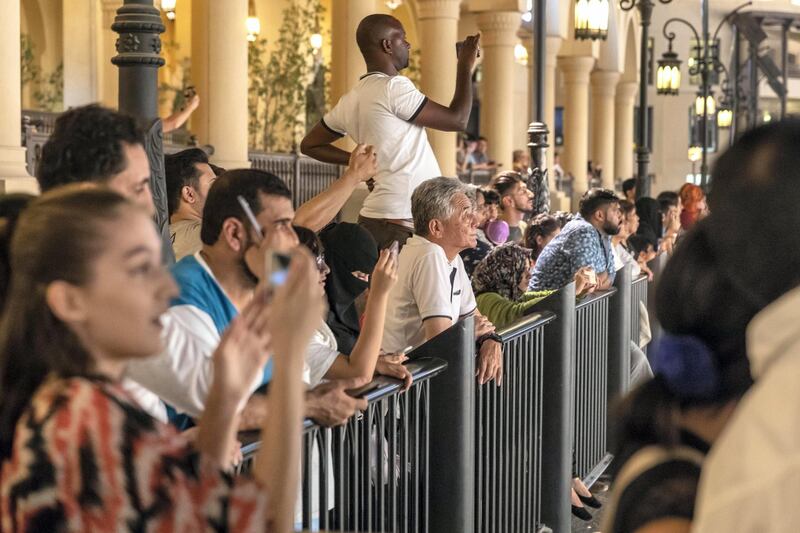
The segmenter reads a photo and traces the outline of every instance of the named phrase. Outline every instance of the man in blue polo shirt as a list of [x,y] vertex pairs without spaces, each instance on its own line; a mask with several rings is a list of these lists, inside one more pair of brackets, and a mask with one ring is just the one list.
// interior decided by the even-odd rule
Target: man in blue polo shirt
[[[213,376],[212,355],[229,323],[251,300],[264,267],[265,249],[287,250],[297,245],[297,237],[292,228],[294,213],[290,192],[281,179],[267,172],[251,169],[240,169],[226,172],[217,179],[209,191],[204,210],[201,231],[202,249],[178,262],[172,270],[181,292],[162,319],[165,350],[161,355],[132,363],[127,369],[127,376],[155,393],[178,413],[197,419],[202,413]],[[326,386],[308,398],[306,414],[322,423],[332,425],[350,416],[357,405],[344,394],[345,384],[337,388],[335,384]],[[269,381],[272,367],[268,364],[261,375],[253,376],[252,391]],[[239,195],[246,201],[255,215],[260,228],[255,228],[244,212],[238,200]],[[263,412],[265,398],[251,398],[242,417],[247,419],[251,402],[254,411]]]

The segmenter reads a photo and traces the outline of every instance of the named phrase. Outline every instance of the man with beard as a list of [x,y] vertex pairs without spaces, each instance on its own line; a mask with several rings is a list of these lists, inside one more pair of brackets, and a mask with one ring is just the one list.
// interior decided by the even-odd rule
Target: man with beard
[[[264,262],[267,250],[288,251],[299,243],[292,226],[294,211],[290,191],[280,178],[267,172],[253,169],[238,169],[225,172],[210,187],[206,200],[200,235],[203,244],[201,250],[180,260],[171,270],[181,292],[162,317],[164,350],[161,355],[132,362],[127,369],[127,376],[156,394],[172,408],[171,419],[179,426],[187,420],[178,413],[195,419],[202,413],[213,376],[212,355],[228,325],[253,298],[256,286],[264,272]],[[334,380],[308,392],[305,414],[324,425],[340,425],[357,409],[364,409],[367,403],[347,396],[344,391],[364,384],[357,380]],[[241,429],[257,428],[266,412],[265,395],[253,395],[245,408],[241,420]],[[271,363],[267,363],[262,375],[253,377],[252,391],[269,382],[271,375]],[[255,227],[239,202],[239,196],[249,205],[260,227]]]
[[580,268],[589,267],[596,273],[597,281],[595,290],[606,290],[613,284],[615,275],[614,255],[610,237],[619,233],[621,221],[621,212],[619,200],[613,191],[599,188],[593,188],[586,192],[581,200],[578,215],[562,229],[561,233],[556,237],[543,249],[536,262],[529,286],[530,290],[538,291],[559,289],[569,283]]
[[447,107],[434,102],[421,93],[408,78],[398,73],[409,65],[410,44],[406,40],[405,30],[397,19],[389,15],[375,14],[364,18],[357,28],[356,39],[366,64],[366,73],[360,79],[304,138],[300,146],[302,153],[321,161],[347,166],[351,154],[330,144],[347,134],[357,143],[375,146],[377,158],[377,172],[371,192],[365,199],[358,222],[372,234],[380,248],[389,247],[394,240],[402,246],[414,230],[411,212],[411,194],[422,181],[442,175],[424,128],[446,131],[463,131],[466,127],[472,104],[471,73],[479,53],[479,35],[470,36],[458,45],[456,86],[452,101]]
[[524,217],[532,211],[534,195],[528,188],[524,179],[520,173],[513,171],[506,171],[496,175],[491,187],[500,195],[500,211],[498,219],[505,221],[509,227],[507,242],[521,243],[525,232]]

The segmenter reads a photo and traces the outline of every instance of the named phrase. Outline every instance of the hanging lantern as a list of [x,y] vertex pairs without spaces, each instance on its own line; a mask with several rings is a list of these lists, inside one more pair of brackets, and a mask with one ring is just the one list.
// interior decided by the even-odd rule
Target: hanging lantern
[[[716,110],[716,102],[713,95],[709,94],[706,98],[705,103],[705,113],[710,116],[715,114]],[[695,101],[695,106],[694,104],[695,113],[698,117],[702,117],[704,113],[703,98],[702,94],[697,94]]]
[[609,0],[576,0],[574,8],[574,30],[576,39],[585,40],[605,40],[608,34],[609,16]]
[[166,18],[171,21],[174,21],[176,17],[175,11],[176,7],[176,0],[161,0],[161,8],[165,13]]
[[518,64],[523,65],[527,65],[529,57],[527,50],[522,43],[516,43],[514,50],[514,54],[515,60]]
[[656,84],[657,94],[664,95],[678,95],[681,82],[681,73],[680,68],[681,62],[678,58],[677,54],[672,50],[672,40],[670,40],[668,49],[658,61]]
[[725,107],[721,107],[717,113],[717,124],[719,128],[730,128],[732,124],[733,114],[732,109]]
[[249,16],[246,20],[247,36],[247,40],[254,43],[257,39],[261,29],[260,20],[255,16]]
[[310,43],[313,50],[317,51],[321,49],[323,44],[323,36],[319,33],[313,33],[309,38]]
[[700,160],[702,156],[702,148],[699,146],[690,146],[688,150],[688,158],[690,162],[694,163]]
[[402,6],[402,0],[386,0],[385,4],[387,8],[393,11],[397,9],[401,4]]

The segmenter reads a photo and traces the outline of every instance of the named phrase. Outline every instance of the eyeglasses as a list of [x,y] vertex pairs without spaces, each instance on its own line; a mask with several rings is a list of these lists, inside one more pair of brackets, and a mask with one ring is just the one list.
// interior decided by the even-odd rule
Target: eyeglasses
[[315,261],[317,268],[319,272],[324,272],[326,273],[330,271],[330,270],[325,260],[325,258],[324,254],[319,254],[315,259]]

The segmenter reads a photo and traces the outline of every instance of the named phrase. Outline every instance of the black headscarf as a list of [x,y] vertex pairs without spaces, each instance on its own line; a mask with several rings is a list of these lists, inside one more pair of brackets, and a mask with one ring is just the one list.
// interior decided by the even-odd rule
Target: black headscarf
[[326,261],[330,269],[325,286],[329,307],[327,323],[335,335],[340,353],[350,354],[360,331],[359,316],[354,304],[356,298],[368,288],[368,283],[353,276],[352,272],[359,271],[370,275],[377,262],[379,254],[377,244],[369,232],[357,224],[341,223],[326,227],[319,234],[325,249]]
[[662,227],[660,205],[658,201],[649,197],[644,197],[637,199],[635,204],[637,214],[639,218],[639,227],[636,233],[648,239],[653,244],[654,248],[658,249],[658,243],[662,233]]

